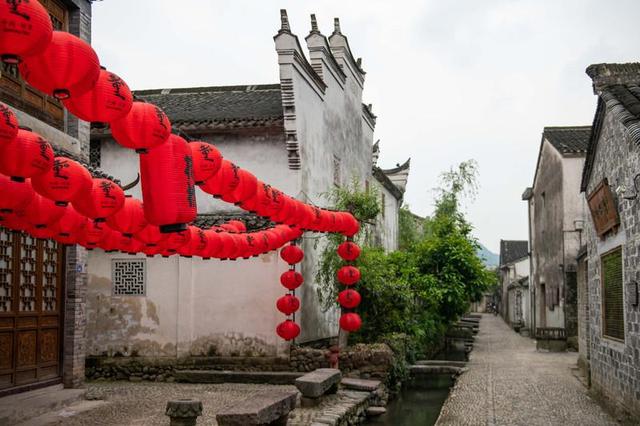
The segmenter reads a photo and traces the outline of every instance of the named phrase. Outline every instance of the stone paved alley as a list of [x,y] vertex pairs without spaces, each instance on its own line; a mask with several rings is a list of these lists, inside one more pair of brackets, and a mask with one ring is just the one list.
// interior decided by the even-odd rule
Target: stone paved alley
[[483,315],[467,372],[461,376],[444,406],[437,425],[441,426],[448,425],[568,425],[595,426],[614,425],[619,424],[587,395],[587,390],[573,374],[572,369],[576,366],[577,353],[548,353],[536,351],[534,339],[523,337],[511,330],[499,316]]

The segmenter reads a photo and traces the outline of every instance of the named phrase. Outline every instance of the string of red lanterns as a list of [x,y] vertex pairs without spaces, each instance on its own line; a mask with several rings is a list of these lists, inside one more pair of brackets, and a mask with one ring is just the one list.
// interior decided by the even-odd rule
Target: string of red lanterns
[[337,253],[347,264],[339,269],[337,273],[338,281],[348,288],[339,293],[338,297],[338,301],[344,311],[341,316],[339,322],[341,328],[348,332],[354,332],[360,329],[362,322],[360,317],[357,313],[350,311],[357,307],[361,301],[361,296],[356,290],[352,288],[360,279],[361,275],[359,269],[350,264],[360,256],[361,251],[359,246],[352,241],[348,240],[338,246]]
[[[359,223],[350,212],[330,211],[299,201],[257,178],[248,171],[223,158],[213,145],[200,141],[188,142],[172,132],[170,120],[160,108],[150,103],[134,101],[129,87],[119,76],[101,67],[96,53],[88,43],[66,32],[54,31],[47,12],[37,0],[26,2],[0,2],[0,61],[17,65],[24,80],[37,89],[62,101],[67,109],[82,120],[108,124],[117,143],[139,153],[143,200],[126,197],[121,187],[107,179],[94,179],[83,165],[65,156],[55,157],[51,145],[30,129],[18,127],[18,120],[8,107],[0,103],[0,224],[9,228],[27,232],[38,238],[52,238],[63,244],[80,244],[90,249],[97,248],[134,254],[198,256],[202,258],[234,259],[247,258],[274,250],[301,237],[304,231],[339,233],[350,239],[359,231]],[[230,222],[206,230],[191,225],[197,215],[194,185],[211,195],[275,222],[275,227],[249,233],[241,222]],[[294,265],[302,260],[302,250],[293,243],[282,250],[281,255],[292,267],[281,276],[281,284],[293,293],[304,280]],[[347,286],[354,285],[360,278],[360,272],[353,265],[346,265],[338,271],[338,279]],[[277,307],[288,316],[300,307],[295,294],[287,294],[278,300]],[[295,338],[301,330],[291,319],[278,325],[278,334],[288,340]],[[338,297],[343,308],[354,309],[359,303],[359,293],[349,288]],[[350,312],[342,315],[340,322],[342,329],[356,331],[362,322],[357,314]],[[338,251],[349,263],[357,246],[349,241]]]

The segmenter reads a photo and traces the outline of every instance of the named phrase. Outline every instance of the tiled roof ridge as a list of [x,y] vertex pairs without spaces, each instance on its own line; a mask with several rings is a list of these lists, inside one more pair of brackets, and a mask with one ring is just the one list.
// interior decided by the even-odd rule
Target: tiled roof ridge
[[280,83],[275,83],[273,84],[259,84],[239,85],[217,86],[205,86],[191,87],[171,88],[149,89],[133,90],[134,95],[155,95],[178,94],[210,93],[213,92],[239,92],[262,91],[280,91]]

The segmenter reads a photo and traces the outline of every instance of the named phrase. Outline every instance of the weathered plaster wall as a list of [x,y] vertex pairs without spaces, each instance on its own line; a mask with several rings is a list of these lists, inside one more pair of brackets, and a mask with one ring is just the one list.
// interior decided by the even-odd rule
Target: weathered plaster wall
[[[532,243],[532,261],[534,265],[532,281],[538,295],[536,316],[537,320],[537,327],[564,327],[563,307],[564,303],[563,285],[564,281],[561,266],[564,262],[563,255],[563,225],[565,221],[563,214],[564,197],[563,192],[563,168],[561,155],[545,140],[543,144],[538,172],[533,188],[535,207],[533,216]],[[541,293],[541,284],[545,285],[546,294]],[[552,302],[557,300],[558,304],[552,308]]]
[[[640,279],[640,201],[626,201],[618,198],[616,202],[621,220],[619,232],[601,239],[597,236],[590,216],[585,227],[588,252],[588,284],[590,359],[592,388],[595,393],[604,395],[615,406],[623,411],[630,412],[640,419],[640,313],[638,307],[632,306],[632,282]],[[614,116],[611,111],[607,109],[586,194],[590,194],[601,181],[606,177],[615,190],[616,186],[625,183],[628,187],[636,174],[640,172],[640,157],[639,148],[632,141],[623,125]],[[622,245],[623,255],[623,265],[625,336],[623,342],[604,337],[602,330],[602,318],[601,255]]]
[[376,244],[384,248],[386,252],[397,250],[399,242],[399,212],[401,200],[396,199],[394,195],[381,184],[377,179],[373,178],[372,180],[380,194],[380,201],[384,200],[384,211],[380,213],[376,219],[376,225],[374,231],[374,239]]

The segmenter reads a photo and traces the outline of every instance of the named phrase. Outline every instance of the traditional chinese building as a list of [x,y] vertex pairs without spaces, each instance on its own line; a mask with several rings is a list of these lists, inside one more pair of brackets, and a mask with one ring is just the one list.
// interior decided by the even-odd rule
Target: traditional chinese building
[[[331,37],[324,37],[313,15],[305,49],[291,29],[286,13],[282,10],[281,27],[274,38],[280,81],[273,84],[184,88],[166,88],[134,92],[136,97],[160,106],[171,119],[173,126],[185,136],[214,144],[226,158],[294,197],[321,206],[328,206],[328,200],[322,195],[337,186],[349,185],[354,180],[363,188],[379,184],[385,207],[376,227],[386,232],[379,240],[389,249],[396,249],[398,212],[406,183],[408,164],[393,170],[372,169],[373,136],[376,120],[371,108],[362,102],[365,74],[359,59],[355,58],[337,19]],[[239,261],[205,260],[175,256],[170,258],[133,256],[95,250],[89,255],[88,352],[93,357],[133,356],[153,358],[180,359],[197,356],[262,359],[253,363],[267,369],[274,367],[264,361],[286,356],[289,345],[276,335],[275,328],[285,317],[275,309],[275,301],[286,292],[278,278],[288,267],[275,252]],[[337,317],[335,309],[323,310],[315,278],[320,249],[317,236],[309,235],[301,242],[306,256],[300,267],[306,282],[297,292],[302,306],[295,318],[303,330],[298,343],[331,338],[337,335]],[[138,155],[114,143],[108,129],[94,129],[91,145],[91,162],[124,181],[134,180],[138,172]],[[232,217],[247,221],[249,228],[265,225],[265,221],[245,213],[237,207],[220,201],[197,189],[198,224],[206,227]],[[140,187],[130,192],[140,198]]]
[[561,341],[575,342],[577,334],[576,257],[582,244],[585,215],[585,202],[580,193],[580,180],[591,129],[589,126],[571,126],[567,127],[545,127],[543,131],[538,160],[532,187],[527,189],[522,197],[528,203],[531,262],[530,278],[532,311],[532,328],[540,339],[552,338]]
[[500,313],[508,324],[517,329],[529,330],[531,319],[529,297],[529,247],[527,241],[500,240],[500,262],[499,266],[500,276],[501,295],[500,300]]
[[598,99],[581,185],[589,207],[585,229],[585,248],[580,256],[579,309],[580,366],[589,378],[592,392],[620,414],[630,416],[636,425],[640,420],[640,303],[639,299],[640,263],[640,140],[640,63],[624,64],[600,64],[588,66],[587,73],[593,82],[593,89]]
[[[78,387],[84,382],[86,269],[87,251],[78,246],[64,247],[51,240],[39,240],[25,233],[13,231],[0,227],[0,396],[37,387],[61,383],[66,387]],[[0,75],[0,100],[14,111],[21,126],[29,127],[50,142],[56,152],[82,161],[88,160],[89,146],[89,124],[77,119],[67,112],[59,101],[33,88],[22,80],[16,66],[2,63]],[[91,39],[91,3],[87,0],[40,0],[41,4],[48,10],[55,30],[67,31],[87,41]]]

